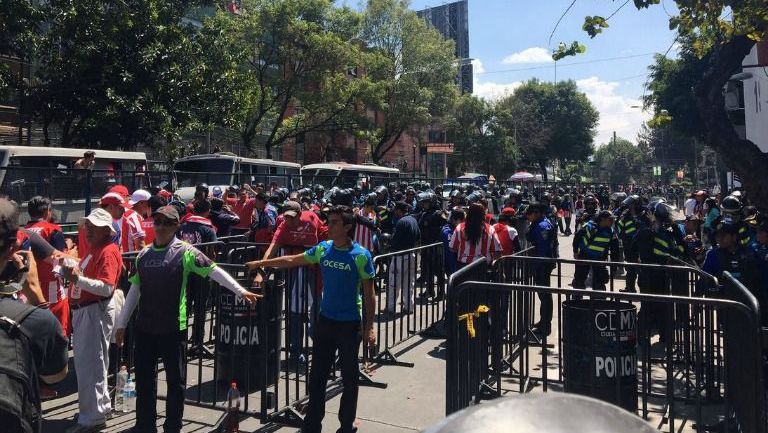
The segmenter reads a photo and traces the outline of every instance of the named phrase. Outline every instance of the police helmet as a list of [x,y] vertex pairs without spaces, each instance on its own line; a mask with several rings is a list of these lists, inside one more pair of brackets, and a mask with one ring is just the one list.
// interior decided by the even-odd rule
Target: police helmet
[[733,195],[729,195],[723,199],[720,206],[723,213],[728,213],[735,214],[740,212],[742,207],[741,202],[739,198]]
[[383,185],[380,186],[375,189],[376,194],[380,194],[386,197],[389,195],[389,192],[387,187]]
[[432,198],[428,192],[421,192],[417,194],[417,202],[421,203],[422,202],[427,202],[427,201],[431,202],[432,200]]
[[668,204],[664,202],[657,202],[653,208],[653,213],[655,218],[666,221],[671,220],[673,211],[672,207]]
[[372,206],[376,205],[378,198],[377,194],[373,192],[366,194],[365,201],[365,205]]
[[622,203],[623,205],[631,207],[639,207],[641,204],[641,200],[639,196],[634,194],[625,198]]

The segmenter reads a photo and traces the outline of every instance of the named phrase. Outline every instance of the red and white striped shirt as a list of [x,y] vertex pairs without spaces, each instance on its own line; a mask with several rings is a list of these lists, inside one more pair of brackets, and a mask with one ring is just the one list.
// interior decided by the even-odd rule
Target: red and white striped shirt
[[503,223],[498,223],[493,226],[494,232],[498,239],[501,246],[502,255],[510,255],[514,253],[514,240],[518,237],[518,233],[516,229],[507,225]]
[[121,252],[131,252],[139,250],[138,246],[140,241],[146,237],[142,225],[143,218],[136,212],[131,209],[127,209],[121,219]]
[[[374,252],[374,244],[373,240],[374,236],[374,232],[372,229],[361,224],[356,224],[355,228],[354,237],[354,241],[358,243],[358,244],[372,253]],[[357,214],[375,221],[375,213],[366,213],[364,209],[360,209]]]
[[494,232],[493,227],[485,222],[482,236],[477,241],[473,243],[468,240],[466,236],[464,223],[460,223],[455,229],[451,237],[449,244],[450,249],[457,254],[458,263],[467,264],[471,263],[481,257],[485,257],[489,260],[492,260],[495,254],[501,253],[502,249],[498,238]]

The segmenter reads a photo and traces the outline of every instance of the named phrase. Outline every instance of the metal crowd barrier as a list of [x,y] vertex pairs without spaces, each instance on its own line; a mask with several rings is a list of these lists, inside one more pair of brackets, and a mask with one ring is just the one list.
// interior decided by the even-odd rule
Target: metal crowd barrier
[[399,362],[392,350],[416,334],[428,329],[442,319],[444,310],[446,281],[448,277],[444,265],[444,244],[439,242],[433,244],[381,255],[374,257],[374,266],[376,270],[375,289],[377,293],[377,306],[378,314],[375,319],[376,325],[377,345],[369,360],[379,364],[387,364],[413,367],[412,363]]
[[[446,414],[451,413],[486,399],[500,396],[508,392],[530,392],[538,383],[543,391],[553,390],[597,394],[648,419],[653,416],[660,429],[666,424],[670,433],[681,427],[678,423],[693,420],[699,430],[730,428],[736,424],[745,432],[765,433],[762,348],[759,308],[753,294],[727,273],[721,285],[711,276],[691,267],[629,264],[622,265],[636,268],[646,281],[641,285],[652,283],[665,285],[642,294],[616,292],[611,282],[606,291],[569,289],[563,274],[563,265],[580,264],[611,266],[618,264],[526,257],[521,255],[497,261],[492,277],[482,278],[488,265],[485,260],[477,261],[453,276],[449,285],[446,387]],[[532,331],[541,294],[556,298],[551,338]],[[588,344],[580,346],[575,342],[587,334],[588,327],[573,320],[579,307],[587,317],[612,318]],[[533,284],[535,268],[548,264],[556,270],[551,287]],[[610,342],[603,344],[596,341],[607,336]],[[654,328],[664,337],[656,341]],[[723,420],[717,423],[713,415],[721,415]],[[583,368],[585,360],[592,360],[588,368]]]
[[[221,410],[226,406],[227,387],[234,378],[245,397],[244,415],[258,417],[261,422],[300,426],[308,399],[308,381],[313,345],[312,333],[317,317],[322,284],[319,271],[315,266],[270,272],[261,288],[265,296],[251,311],[230,292],[211,281],[194,276],[190,277],[188,293],[187,391],[186,404]],[[375,382],[367,372],[368,365],[412,365],[397,361],[394,352],[396,346],[406,341],[416,333],[426,331],[443,318],[445,303],[444,297],[447,277],[443,267],[444,249],[442,242],[413,249],[379,256],[373,261],[378,273],[373,285],[377,290],[376,347],[369,351],[361,344],[360,361],[360,386],[386,387],[387,383]],[[242,265],[246,261],[261,259],[269,245],[230,240],[196,246],[246,287],[252,287],[253,276],[248,274]],[[126,342],[115,368],[121,363],[133,367],[132,321],[126,333]],[[342,391],[339,369],[334,369],[327,385],[327,399]],[[391,304],[387,303],[388,296],[394,296],[394,289],[387,289],[398,280],[408,283],[397,287],[399,292],[406,293]],[[123,255],[126,268],[132,271],[136,256],[136,253]],[[387,315],[388,304],[394,308],[394,318]],[[288,251],[279,251],[276,255],[299,252],[302,248]],[[127,293],[129,286],[126,280],[121,287]]]

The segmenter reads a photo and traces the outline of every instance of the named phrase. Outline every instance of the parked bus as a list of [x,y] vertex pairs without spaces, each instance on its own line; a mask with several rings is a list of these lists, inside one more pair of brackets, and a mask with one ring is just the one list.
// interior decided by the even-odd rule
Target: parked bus
[[193,198],[196,186],[204,182],[211,188],[218,186],[224,190],[232,185],[247,183],[263,183],[267,185],[275,181],[279,186],[291,188],[300,184],[300,164],[263,159],[255,159],[240,157],[231,153],[224,152],[220,153],[189,156],[176,161],[173,168],[176,179],[176,188],[175,192],[181,199],[186,201]]
[[306,165],[302,167],[301,171],[303,185],[310,185],[320,184],[327,188],[335,186],[343,188],[353,187],[362,183],[366,183],[370,185],[385,184],[390,181],[396,180],[400,176],[400,171],[394,168],[384,167],[373,164],[362,164],[358,165],[341,162],[331,162]]
[[[109,151],[93,149],[17,146],[0,146],[0,191],[21,205],[21,222],[27,221],[26,202],[32,197],[38,195],[49,197],[53,202],[57,220],[61,222],[75,222],[84,216],[86,195],[90,197],[93,206],[109,187],[116,184],[126,185],[130,190],[148,186],[152,180],[146,170],[146,155],[142,152]],[[91,169],[74,169],[74,163],[84,155],[89,149],[95,153],[95,161]],[[88,186],[88,178],[92,180]]]

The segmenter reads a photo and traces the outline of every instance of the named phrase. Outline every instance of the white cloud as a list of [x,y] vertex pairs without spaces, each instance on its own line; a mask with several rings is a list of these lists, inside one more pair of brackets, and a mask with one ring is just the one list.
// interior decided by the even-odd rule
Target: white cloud
[[650,113],[645,112],[640,108],[632,108],[643,106],[640,99],[627,97],[618,93],[620,83],[603,81],[598,77],[594,76],[576,82],[580,90],[585,93],[588,98],[600,113],[600,118],[594,145],[599,146],[610,141],[615,131],[618,136],[629,140],[634,143],[643,123],[651,117]]
[[547,49],[540,47],[531,47],[519,52],[511,54],[503,59],[502,63],[507,64],[536,63],[548,63],[553,61],[551,53]]
[[512,93],[514,89],[520,86],[522,82],[503,83],[489,82],[484,82],[480,83],[476,79],[473,85],[474,89],[473,94],[484,99],[491,101],[500,99]]
[[480,59],[473,59],[471,62],[473,66],[473,73],[476,74],[482,74],[486,72],[485,68]]
[[473,69],[473,94],[484,99],[491,101],[500,99],[512,93],[522,82],[503,83],[489,82],[480,82],[478,76],[486,72],[483,64],[480,59],[472,59]]

